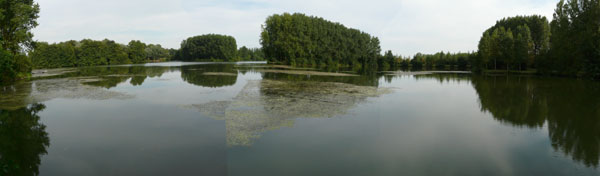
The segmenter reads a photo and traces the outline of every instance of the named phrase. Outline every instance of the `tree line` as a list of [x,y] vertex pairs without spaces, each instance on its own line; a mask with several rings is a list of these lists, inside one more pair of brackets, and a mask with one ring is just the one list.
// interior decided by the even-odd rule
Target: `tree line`
[[499,21],[493,26],[484,32],[481,38],[478,46],[480,57],[475,68],[483,70],[488,69],[492,69],[497,70],[501,69],[512,70],[526,70],[529,68],[536,68],[538,65],[538,61],[544,58],[549,49],[550,27],[547,18],[537,15],[530,16],[518,16],[509,18],[505,18]]
[[237,46],[236,39],[232,36],[216,34],[206,34],[204,35],[196,36],[188,38],[183,41],[179,50],[173,50],[174,55],[173,60],[186,61],[214,61],[223,62],[246,61],[260,61],[265,59],[261,49],[255,48],[250,49],[245,46],[238,49]]
[[160,45],[146,44],[140,41],[134,40],[130,42],[126,45],[117,43],[114,41],[106,39],[101,41],[87,39],[79,41],[72,40],[64,42],[51,44],[44,42],[34,42],[34,49],[29,52],[29,56],[33,63],[33,68],[48,68],[71,67],[106,65],[131,64],[137,64],[149,62],[166,61],[170,59],[170,55],[169,50],[164,48]]
[[395,69],[399,67],[407,67],[440,69],[444,68],[453,69],[457,68],[466,69],[470,66],[470,62],[475,59],[476,53],[446,53],[442,52],[434,54],[417,54],[413,57],[404,57],[395,55],[390,51],[386,51],[382,56],[379,39],[356,29],[348,28],[341,24],[328,21],[322,18],[296,13],[293,14],[285,13],[280,15],[276,14],[267,18],[261,34],[261,44],[266,58],[269,62],[293,65],[327,67],[349,66],[355,68],[363,68],[383,70]]
[[598,79],[600,78],[600,36],[600,0],[561,0],[557,5],[551,23],[544,17],[538,15],[507,18],[498,21],[496,25],[485,31],[479,43],[478,59],[474,60],[473,64],[476,71],[491,69],[504,69],[508,71],[534,69],[540,74],[549,75],[588,77]]
[[516,71],[535,70],[541,74],[576,76],[600,78],[600,25],[600,0],[561,0],[557,5],[551,23],[543,16],[538,15],[504,18],[483,33],[478,45],[478,51],[473,53],[453,53],[417,54],[412,57],[395,56],[388,50],[382,56],[379,39],[359,30],[346,27],[339,23],[328,21],[322,18],[296,13],[275,14],[267,18],[260,34],[260,41],[262,48],[237,47],[236,40],[231,36],[212,34],[190,37],[182,42],[180,49],[166,49],[158,45],[147,45],[139,41],[132,41],[125,45],[109,40],[96,41],[92,40],[72,41],[51,44],[43,42],[33,42],[31,30],[36,26],[40,6],[32,1],[4,0],[0,16],[0,82],[4,83],[29,77],[32,68],[48,68],[143,63],[150,61],[176,60],[185,61],[220,61],[265,60],[274,63],[308,66],[325,66],[329,67],[350,66],[355,68],[390,69],[400,67],[460,69],[469,68],[475,71],[496,70]]
[[444,51],[433,54],[425,54],[419,53],[415,54],[412,58],[405,58],[400,60],[400,66],[405,67],[419,68],[434,69],[455,69],[464,70],[468,69],[471,65],[469,64],[476,58],[476,53],[463,53],[461,52],[457,53],[443,52]]

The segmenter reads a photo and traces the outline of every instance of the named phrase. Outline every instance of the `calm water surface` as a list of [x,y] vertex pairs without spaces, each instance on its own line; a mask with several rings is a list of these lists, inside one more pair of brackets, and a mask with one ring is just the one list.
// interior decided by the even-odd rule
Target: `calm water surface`
[[346,72],[328,75],[312,70],[293,69],[256,64],[161,63],[138,66],[97,67],[66,71],[62,74],[0,88],[0,175],[47,175],[52,176],[75,175],[600,175],[600,84],[583,80],[556,78],[490,76],[484,77],[461,73],[430,74],[380,73],[367,76],[356,76]]

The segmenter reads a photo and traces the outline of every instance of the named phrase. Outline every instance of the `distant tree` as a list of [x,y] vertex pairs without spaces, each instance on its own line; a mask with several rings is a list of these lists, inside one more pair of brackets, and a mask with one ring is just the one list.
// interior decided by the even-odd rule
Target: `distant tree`
[[210,60],[215,61],[236,61],[237,53],[237,46],[235,38],[229,36],[214,34],[208,34],[199,36],[191,37],[185,40],[181,44],[180,53],[180,60],[185,61]]
[[155,44],[150,44],[146,46],[145,50],[147,58],[151,60],[156,60],[165,59],[165,60],[169,59],[170,55],[169,50],[168,50],[164,48],[159,44],[153,45]]
[[78,59],[77,65],[80,66],[86,66],[107,65],[108,63],[108,59],[104,52],[101,51],[107,47],[105,43],[101,41],[95,41],[87,39],[81,41],[81,45],[78,49],[77,53]]
[[484,69],[489,69],[489,64],[494,69],[505,68],[509,71],[513,65],[512,69],[517,69],[522,70],[529,67],[534,67],[538,65],[535,60],[542,60],[549,49],[550,27],[546,18],[538,15],[530,16],[517,16],[500,20],[493,26],[484,32],[478,45],[480,60],[476,61],[478,65],[474,65],[473,69],[479,70]]
[[146,50],[146,44],[145,44],[138,40],[132,40],[128,45],[128,55],[131,62],[135,64],[145,63],[147,58],[145,48]]
[[253,55],[252,51],[250,50],[245,46],[241,47],[238,51],[238,57],[240,58],[239,60],[247,61],[252,59],[252,55]]
[[385,54],[380,60],[379,64],[378,65],[383,69],[387,69],[391,67],[394,68],[395,66],[395,57],[392,52],[391,50],[387,50]]
[[126,64],[130,64],[132,63],[128,56],[127,49],[127,47],[115,42],[114,41],[105,39],[103,42],[105,43],[106,47],[103,53],[104,54],[105,54],[108,59],[108,64],[111,65]]

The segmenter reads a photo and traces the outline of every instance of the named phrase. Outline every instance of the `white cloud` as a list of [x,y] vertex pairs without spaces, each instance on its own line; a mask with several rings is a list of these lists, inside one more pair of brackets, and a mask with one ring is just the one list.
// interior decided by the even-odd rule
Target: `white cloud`
[[167,47],[178,48],[181,41],[187,37],[209,33],[227,34],[236,37],[239,46],[259,47],[260,26],[269,15],[286,12],[299,12],[320,17],[362,30],[380,38],[383,50],[390,50],[403,55],[411,55],[417,52],[431,53],[443,50],[455,52],[476,50],[477,43],[482,32],[501,18],[509,16],[539,14],[551,17],[556,1],[530,0],[401,0],[394,1],[386,0],[355,1],[341,0],[297,0],[278,1],[256,0],[230,0],[226,1],[206,0],[202,1],[186,0],[105,0],[101,1],[61,0],[39,0],[41,11],[38,28],[34,30],[35,40],[57,42],[74,39],[79,40],[84,38],[99,39],[109,38],[121,43],[126,43],[131,40],[141,40],[147,43],[157,43]]

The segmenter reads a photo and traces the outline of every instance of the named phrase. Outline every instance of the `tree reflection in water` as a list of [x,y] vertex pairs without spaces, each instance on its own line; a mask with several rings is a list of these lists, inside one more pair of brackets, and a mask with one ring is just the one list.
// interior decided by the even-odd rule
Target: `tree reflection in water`
[[237,70],[235,70],[233,64],[209,64],[205,65],[185,66],[181,68],[181,76],[183,80],[191,84],[204,87],[215,88],[227,86],[231,86],[235,84],[237,80],[238,74]]
[[39,175],[39,166],[41,162],[41,156],[47,154],[47,149],[50,145],[50,141],[48,134],[45,130],[46,126],[40,123],[40,118],[38,115],[39,112],[45,109],[45,105],[41,104],[32,104],[30,106],[14,110],[0,110],[0,175]]
[[344,114],[359,103],[364,101],[369,97],[376,97],[389,92],[389,89],[384,89],[368,86],[359,86],[351,84],[326,82],[302,81],[280,81],[265,79],[258,81],[250,81],[236,97],[229,101],[220,101],[194,106],[207,115],[217,119],[226,121],[227,141],[227,146],[248,146],[252,145],[253,140],[260,137],[260,133],[270,130],[278,129],[282,127],[292,127],[296,118],[328,118]]
[[474,76],[472,80],[473,85],[479,96],[482,111],[491,113],[497,120],[519,126],[523,126],[531,128],[541,128],[546,122],[553,148],[570,156],[575,160],[581,162],[590,167],[598,167],[600,159],[600,84],[596,82],[572,79],[527,77],[482,77]]

